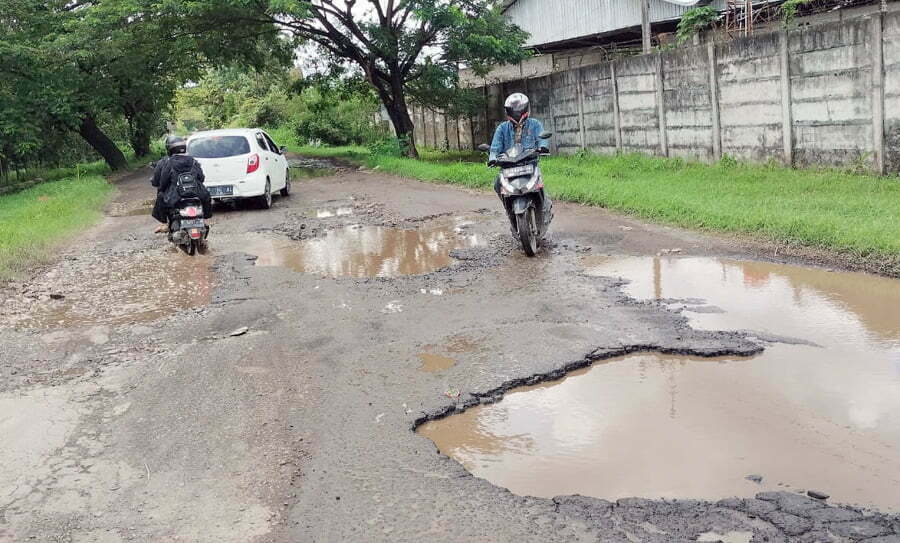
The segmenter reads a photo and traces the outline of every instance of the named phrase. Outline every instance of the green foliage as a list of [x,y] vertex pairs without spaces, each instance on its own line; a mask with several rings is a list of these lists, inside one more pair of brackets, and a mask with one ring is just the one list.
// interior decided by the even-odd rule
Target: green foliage
[[784,27],[789,27],[796,17],[800,7],[809,3],[813,0],[786,0],[780,7]]
[[690,39],[700,31],[710,27],[717,21],[719,17],[718,13],[713,7],[706,6],[691,9],[684,13],[678,23],[676,33],[677,40],[680,45]]
[[318,79],[305,82],[298,73],[284,70],[273,70],[259,73],[233,68],[210,70],[197,85],[180,91],[177,98],[175,114],[179,133],[187,134],[194,131],[227,127],[285,127],[289,134],[282,130],[283,137],[278,141],[291,141],[301,144],[315,142],[335,145],[366,144],[381,138],[381,133],[372,119],[378,111],[378,103],[371,90],[357,81],[342,79]]
[[[316,2],[300,2],[283,0],[192,0],[196,16],[224,9],[239,9],[252,4],[258,8],[257,18],[274,21],[297,38],[318,49],[317,59],[325,63],[324,72],[332,75],[351,66],[369,84],[389,113],[397,134],[411,135],[413,127],[408,111],[410,98],[422,105],[447,109],[453,114],[473,110],[477,94],[459,90],[459,66],[469,67],[483,75],[491,65],[518,62],[528,55],[523,47],[527,34],[504,18],[499,0],[399,0],[395,2],[347,2],[343,0],[320,0]],[[408,154],[415,155],[414,142],[409,143]]]
[[98,220],[101,216],[101,209],[115,189],[104,178],[96,175],[80,175],[44,184],[10,195],[0,196],[0,279],[8,279],[21,272],[29,265],[46,257],[49,250],[61,240]]
[[[0,158],[12,162],[46,162],[46,149],[61,142],[70,143],[62,135],[77,131],[87,119],[113,140],[126,141],[140,157],[149,151],[151,139],[164,131],[163,117],[177,89],[200,76],[208,65],[223,63],[262,64],[289,62],[292,46],[271,21],[254,20],[255,7],[247,5],[224,6],[197,19],[195,0],[130,0],[78,2],[76,8],[70,0],[35,2],[28,0],[7,0],[0,12]],[[111,150],[95,138],[88,142],[109,161],[118,149]]]
[[305,109],[292,121],[298,140],[312,142],[317,141],[333,145],[364,144],[372,142],[377,136],[373,124],[372,115],[378,111],[376,105],[359,96],[341,99],[333,95],[326,94],[315,88],[305,90],[302,96]]

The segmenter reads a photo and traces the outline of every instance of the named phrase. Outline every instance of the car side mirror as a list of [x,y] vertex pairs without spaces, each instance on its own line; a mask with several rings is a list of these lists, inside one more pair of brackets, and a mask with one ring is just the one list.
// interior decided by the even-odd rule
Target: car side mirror
[[281,154],[285,154],[287,151],[287,147],[285,146],[281,146],[279,149],[279,150]]
[[490,150],[490,146],[486,144],[482,144],[478,145],[477,149],[482,152],[489,152]]
[[544,132],[540,134],[539,138],[542,139],[548,139],[552,137],[554,133],[550,132]]

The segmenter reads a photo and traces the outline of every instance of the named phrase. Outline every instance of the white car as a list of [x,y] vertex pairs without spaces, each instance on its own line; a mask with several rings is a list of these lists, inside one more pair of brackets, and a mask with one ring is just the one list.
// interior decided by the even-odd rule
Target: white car
[[255,199],[265,209],[271,208],[273,192],[280,191],[281,196],[288,196],[291,189],[290,167],[285,156],[285,148],[277,146],[262,129],[226,129],[220,130],[197,132],[187,139],[187,153],[199,162],[205,175],[205,184],[214,200],[226,201],[249,198]]

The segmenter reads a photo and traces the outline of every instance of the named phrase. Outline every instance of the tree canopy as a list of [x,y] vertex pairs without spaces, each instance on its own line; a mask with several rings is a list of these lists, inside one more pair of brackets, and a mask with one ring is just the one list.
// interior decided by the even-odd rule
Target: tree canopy
[[115,169],[126,167],[125,156],[107,133],[113,124],[120,122],[137,157],[147,154],[151,137],[161,132],[161,116],[179,87],[202,74],[206,66],[234,63],[250,66],[271,62],[285,63],[291,58],[291,45],[270,22],[248,20],[248,9],[224,5],[200,18],[186,16],[191,2],[178,0],[14,0],[0,14],[0,102],[3,106],[0,116],[4,156],[21,156],[35,153],[47,140],[46,134],[62,131],[75,131]]
[[[385,107],[398,136],[405,141],[408,156],[417,156],[412,136],[413,124],[408,111],[409,97],[421,105],[438,107],[457,113],[472,101],[459,88],[459,67],[465,66],[483,74],[491,64],[516,63],[528,54],[523,47],[527,34],[504,18],[499,0],[225,0],[232,6],[257,5],[257,21],[267,21],[316,46],[318,53],[332,65],[352,64],[359,68]],[[221,0],[196,0],[194,7],[204,12],[222,4]]]

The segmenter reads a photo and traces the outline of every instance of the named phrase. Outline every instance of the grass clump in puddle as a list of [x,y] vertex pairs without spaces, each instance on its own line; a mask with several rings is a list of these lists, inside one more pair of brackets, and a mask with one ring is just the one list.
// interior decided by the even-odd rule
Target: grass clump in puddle
[[[742,164],[730,159],[711,165],[634,154],[604,155],[581,153],[577,155],[548,157],[542,163],[547,186],[552,195],[563,200],[599,206],[660,222],[691,228],[753,235],[773,242],[832,250],[890,274],[900,274],[900,181],[897,177],[880,177],[834,170],[798,170],[781,167]],[[443,153],[426,149],[419,160],[370,154],[360,158],[358,149],[328,148],[329,156],[337,156],[364,161],[367,166],[398,175],[426,181],[453,183],[473,188],[491,188],[496,172],[485,167],[481,156],[470,153]],[[306,149],[312,155],[316,149]]]
[[96,222],[101,217],[101,209],[113,191],[113,187],[100,174],[66,178],[41,184],[16,193],[0,196],[0,280],[9,279],[27,269],[28,265],[46,258],[50,249],[63,239]]

